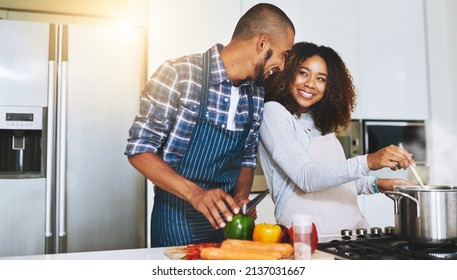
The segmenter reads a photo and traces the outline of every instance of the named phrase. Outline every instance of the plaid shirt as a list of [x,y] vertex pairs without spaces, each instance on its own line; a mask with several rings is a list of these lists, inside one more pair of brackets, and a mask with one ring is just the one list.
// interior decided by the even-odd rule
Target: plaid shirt
[[[140,109],[129,132],[129,138],[125,153],[128,156],[148,152],[159,153],[166,162],[173,168],[177,165],[186,151],[193,130],[198,120],[202,78],[202,54],[195,54],[164,62],[146,83],[143,89],[140,102]],[[217,126],[226,129],[232,85],[223,66],[219,51],[224,46],[215,44],[211,49],[211,72],[206,113],[207,120]],[[255,167],[259,135],[259,128],[263,113],[263,107],[264,91],[262,87],[258,87],[250,80],[244,80],[240,87],[240,97],[235,118],[235,131],[243,131],[248,117],[248,101],[247,94],[252,94],[253,100],[253,123],[245,145],[245,150],[241,166]]]

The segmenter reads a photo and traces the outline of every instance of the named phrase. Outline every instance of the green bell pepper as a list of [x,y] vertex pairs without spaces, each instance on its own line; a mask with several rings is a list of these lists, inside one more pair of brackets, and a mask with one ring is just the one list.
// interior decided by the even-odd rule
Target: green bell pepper
[[231,222],[227,222],[224,231],[224,235],[226,239],[233,239],[252,240],[253,232],[255,225],[254,219],[248,216],[238,215],[234,215]]

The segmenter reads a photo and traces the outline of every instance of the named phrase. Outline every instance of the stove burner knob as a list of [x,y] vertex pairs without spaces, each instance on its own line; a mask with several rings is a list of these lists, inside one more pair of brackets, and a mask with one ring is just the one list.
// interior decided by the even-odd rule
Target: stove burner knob
[[387,236],[388,235],[393,235],[395,230],[396,229],[392,226],[386,226],[384,229],[384,230]]
[[352,230],[347,229],[343,229],[342,231],[341,229],[341,234],[343,239],[351,239],[352,234]]
[[376,236],[380,236],[382,233],[382,229],[379,227],[372,227],[370,233],[371,231],[371,235]]
[[361,238],[365,238],[368,232],[367,229],[363,228],[358,228],[357,230],[356,228],[356,233],[357,237]]

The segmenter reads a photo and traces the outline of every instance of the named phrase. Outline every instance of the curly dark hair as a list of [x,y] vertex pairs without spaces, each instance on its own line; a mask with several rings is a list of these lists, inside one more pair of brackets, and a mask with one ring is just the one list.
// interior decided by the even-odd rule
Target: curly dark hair
[[316,55],[322,58],[327,64],[328,78],[327,87],[323,98],[308,109],[308,113],[313,117],[316,127],[321,131],[322,135],[347,128],[351,120],[351,114],[355,108],[356,98],[356,93],[351,76],[345,64],[339,55],[332,49],[326,46],[318,46],[315,44],[307,42],[300,42],[294,44],[287,58],[283,72],[278,72],[265,81],[265,102],[272,101],[276,101],[280,103],[292,114],[300,116],[298,105],[290,92],[290,85],[295,81],[295,74],[301,63],[310,57]]

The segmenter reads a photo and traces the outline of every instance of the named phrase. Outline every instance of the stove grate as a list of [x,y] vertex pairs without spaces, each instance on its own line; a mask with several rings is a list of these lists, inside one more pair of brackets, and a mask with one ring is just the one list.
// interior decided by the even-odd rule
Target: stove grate
[[318,244],[318,249],[324,252],[335,255],[337,258],[353,260],[432,260],[436,259],[449,260],[457,260],[457,247],[454,243],[444,247],[442,246],[429,247],[419,246],[405,241],[399,240],[393,237],[379,237],[379,238],[351,240],[333,240],[329,242]]

